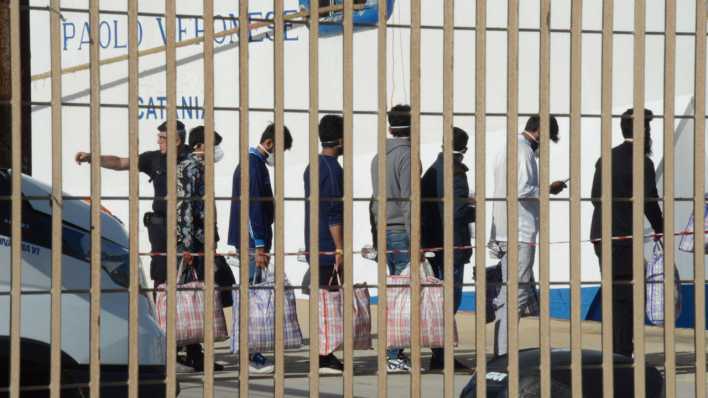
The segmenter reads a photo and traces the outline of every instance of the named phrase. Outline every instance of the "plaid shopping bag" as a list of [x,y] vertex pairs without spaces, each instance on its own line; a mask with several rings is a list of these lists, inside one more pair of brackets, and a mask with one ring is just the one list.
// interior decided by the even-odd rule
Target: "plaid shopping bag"
[[[176,310],[175,329],[177,346],[182,346],[204,342],[204,283],[199,281],[177,284],[176,299]],[[223,341],[229,338],[219,292],[214,290],[214,306],[213,321],[214,341]],[[167,289],[166,284],[162,284],[157,287],[156,299],[157,317],[158,323],[164,332],[167,328]],[[176,279],[180,280],[182,275],[182,266]],[[196,274],[191,274],[192,278],[196,280]]]
[[701,236],[703,236],[704,248],[704,252],[708,255],[708,233],[704,233],[708,230],[708,204],[705,204],[705,211],[703,230],[698,230],[694,231],[694,216],[692,212],[688,222],[688,223],[684,229],[685,234],[682,235],[679,245],[679,250],[686,252],[693,252],[694,248],[694,241],[701,241]]
[[371,325],[370,296],[367,285],[354,285],[353,296],[353,326],[354,330],[353,337],[353,349],[364,350],[372,348]]
[[[392,348],[406,348],[410,346],[411,335],[410,276],[389,275],[387,279],[388,288],[387,293],[387,347]],[[420,327],[422,347],[438,348],[444,346],[444,322],[443,299],[443,288],[442,281],[432,276],[421,276],[421,285],[434,285],[422,287],[420,308],[421,314]],[[458,340],[456,323],[453,321],[454,340],[456,344]]]
[[[330,290],[322,287],[319,291],[319,347],[320,355],[328,355],[342,348],[344,339],[343,304],[343,294],[341,290]],[[371,327],[370,296],[367,285],[356,285],[353,289],[353,349],[363,350],[372,348]]]
[[319,312],[319,349],[320,355],[327,355],[332,353],[339,349],[343,343],[343,316],[342,312],[343,306],[343,299],[341,291],[337,290],[330,290],[322,287],[319,291],[319,298],[318,302]]
[[[665,279],[664,268],[664,255],[663,248],[659,242],[654,242],[653,255],[648,264],[645,264],[645,287],[646,291],[645,298],[645,308],[647,319],[652,325],[663,325],[665,321],[664,305],[665,301],[665,297],[664,283]],[[675,317],[678,318],[681,311],[681,286],[677,268],[674,265],[675,285],[674,293],[675,309]]]
[[[248,329],[249,352],[270,352],[275,350],[275,278],[273,273],[266,273],[263,283],[254,284],[248,291],[249,296]],[[285,284],[284,325],[284,341],[285,349],[296,349],[302,346],[302,336],[297,316],[295,298],[293,290],[286,278]],[[239,352],[240,318],[240,290],[233,290],[233,306],[232,311],[233,319],[233,334],[231,342],[231,349],[233,353]]]

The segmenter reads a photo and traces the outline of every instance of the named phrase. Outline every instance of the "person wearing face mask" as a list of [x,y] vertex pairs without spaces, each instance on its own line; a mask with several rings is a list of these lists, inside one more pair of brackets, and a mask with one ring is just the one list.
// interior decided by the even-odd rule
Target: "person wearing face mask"
[[[454,127],[452,131],[453,137],[453,195],[454,199],[453,221],[453,243],[454,247],[471,246],[471,236],[469,226],[475,219],[475,207],[469,197],[469,186],[467,176],[468,169],[463,163],[464,156],[467,151],[468,135],[462,128]],[[443,246],[444,214],[444,155],[441,151],[435,161],[423,175],[421,186],[422,201],[421,206],[421,243],[423,248],[438,248]],[[457,248],[451,254],[443,251],[433,251],[434,256],[429,259],[435,276],[439,279],[444,279],[444,258],[451,255],[453,259],[453,276],[454,286],[453,313],[457,312],[461,303],[464,266],[470,260],[472,253],[471,248],[461,249]],[[442,370],[444,366],[444,348],[432,348],[429,370]],[[455,370],[470,370],[467,366],[456,360],[454,364]]]
[[[341,116],[335,115],[325,115],[321,120],[319,126],[319,137],[322,148],[319,158],[319,193],[320,197],[318,234],[319,251],[336,254],[319,254],[319,284],[321,288],[327,288],[330,284],[336,286],[341,279],[342,273],[343,227],[343,204],[341,200],[343,196],[343,170],[338,161],[343,152],[343,120]],[[342,374],[343,366],[333,353],[319,357],[319,374]],[[309,201],[305,201],[305,238],[306,252],[310,252],[310,210]],[[310,165],[305,168],[303,176],[304,189],[306,198],[310,199]],[[311,256],[307,255],[308,263]],[[335,273],[339,274],[337,279]]]
[[[249,149],[249,220],[240,220],[241,174],[240,163],[236,168],[233,175],[232,196],[228,243],[240,251],[240,234],[242,222],[247,224],[249,235],[249,248],[242,248],[249,251],[249,283],[260,283],[262,272],[256,272],[256,268],[264,270],[269,266],[273,234],[272,227],[275,215],[273,195],[268,167],[274,167],[275,161],[274,153],[275,149],[276,130],[274,124],[269,124],[262,134],[258,146]],[[254,374],[261,374],[272,373],[274,369],[272,363],[268,363],[265,357],[259,353],[252,353],[250,360],[249,371]],[[293,139],[288,128],[284,126],[283,131],[283,144],[284,150],[289,150],[292,146]]]
[[[398,104],[388,111],[389,131],[393,138],[387,138],[386,155],[386,189],[387,207],[385,220],[380,218],[375,200],[370,203],[370,217],[372,232],[376,231],[378,223],[386,223],[386,248],[392,252],[386,254],[388,267],[390,275],[399,275],[408,267],[410,260],[409,251],[410,247],[411,211],[410,201],[411,193],[411,145],[410,140],[411,106]],[[389,373],[407,372],[411,370],[410,361],[404,354],[402,349],[392,348],[387,351],[388,358],[387,369]],[[379,167],[378,154],[371,160],[371,173],[373,198],[377,199],[379,194]],[[377,241],[374,235],[374,246]]]
[[[633,350],[633,288],[631,284],[633,277],[633,239],[624,239],[611,242],[613,284],[612,288],[613,336],[613,352],[631,357]],[[612,188],[612,236],[631,236],[633,232],[633,206],[631,200],[633,193],[633,176],[639,174],[637,170],[633,170],[633,149],[634,109],[629,109],[622,114],[620,123],[624,142],[613,148],[611,156],[612,162],[611,180]],[[655,233],[660,234],[664,232],[664,225],[662,211],[657,200],[658,194],[654,164],[650,157],[652,144],[650,123],[653,118],[653,113],[645,108],[644,113],[645,145],[644,172],[645,206],[644,213]],[[602,245],[601,239],[602,231],[602,203],[599,199],[602,194],[602,157],[596,163],[591,193],[594,208],[590,234],[596,255],[601,263]]]
[[[518,306],[519,316],[532,316],[537,314],[539,310],[538,300],[533,273],[536,240],[539,228],[539,195],[540,185],[537,161],[540,137],[540,116],[534,115],[529,118],[523,131],[518,138]],[[493,205],[492,223],[489,246],[494,256],[501,259],[502,279],[505,284],[508,279],[507,248],[507,215],[506,202],[496,200]],[[503,284],[494,300],[494,305],[496,309],[494,354],[498,356],[507,354],[507,294],[506,285]],[[507,171],[506,146],[497,153],[494,165],[494,198],[506,198]],[[555,117],[550,116],[549,125],[549,137],[552,142],[557,143],[559,139],[559,127]],[[557,195],[567,186],[563,181],[555,181],[548,188],[551,194]]]

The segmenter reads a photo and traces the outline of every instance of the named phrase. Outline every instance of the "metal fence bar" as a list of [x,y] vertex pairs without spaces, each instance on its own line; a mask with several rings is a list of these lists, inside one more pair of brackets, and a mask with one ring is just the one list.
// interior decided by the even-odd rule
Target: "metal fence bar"
[[[239,106],[240,110],[239,117],[239,161],[241,174],[240,179],[240,220],[249,220],[250,193],[249,188],[250,181],[249,154],[249,52],[249,45],[239,45]],[[249,238],[248,223],[242,222],[240,226],[240,250],[239,254],[240,262],[239,293],[240,300],[239,317],[240,340],[239,345],[239,397],[244,398],[249,397],[249,352],[242,347],[248,347],[248,321],[249,299],[248,295],[249,273]],[[248,29],[243,29],[249,25],[249,0],[239,0],[239,43],[248,43],[250,33]]]
[[275,153],[276,157],[275,174],[275,289],[275,365],[274,396],[280,398],[284,396],[284,375],[285,371],[284,350],[284,307],[285,299],[284,290],[285,276],[284,237],[285,223],[284,200],[284,168],[285,164],[284,153],[284,22],[284,7],[283,0],[274,0],[274,32],[275,36],[274,43],[274,79]]
[[540,290],[539,294],[540,314],[539,330],[540,356],[540,391],[542,397],[550,398],[551,368],[551,341],[550,318],[550,213],[549,203],[550,145],[550,135],[549,131],[550,121],[550,29],[551,8],[550,0],[540,0],[540,26],[539,83],[540,147],[539,176],[539,213],[540,219],[539,242],[539,268]]
[[167,43],[166,54],[166,78],[167,110],[167,218],[166,232],[167,250],[167,307],[166,380],[167,384],[166,393],[168,397],[176,396],[177,389],[176,368],[176,285],[177,281],[176,224],[177,187],[176,172],[177,158],[176,117],[176,82],[177,78],[175,37],[176,27],[176,9],[175,0],[165,0],[165,23]]
[[410,225],[411,303],[411,398],[421,398],[421,343],[420,326],[421,316],[420,312],[421,282],[419,269],[420,257],[420,198],[421,186],[420,182],[421,168],[420,162],[421,106],[421,0],[411,0],[410,68],[411,106],[411,131],[410,135],[411,147],[411,186],[410,209],[411,218]]
[[204,371],[203,388],[203,396],[209,398],[214,397],[214,363],[215,359],[214,344],[214,326],[215,286],[214,274],[216,245],[215,240],[216,225],[215,194],[214,148],[215,144],[214,95],[214,9],[213,0],[203,0],[204,38],[203,44],[204,56],[204,79],[203,83],[204,107],[204,197],[198,199],[203,199],[204,211],[205,240],[204,245],[204,291],[205,295],[204,308],[204,348],[203,367]]
[[644,168],[645,160],[644,143],[645,139],[644,122],[644,96],[645,37],[644,33],[646,16],[644,0],[635,0],[634,7],[634,71],[633,78],[634,101],[633,136],[634,140],[633,151],[633,207],[633,235],[637,238],[633,238],[633,308],[634,372],[634,391],[635,397],[640,398],[645,396],[645,367],[644,324],[645,319],[644,304],[645,289],[644,278],[644,241],[639,237],[643,235],[644,227],[644,209],[645,199]]
[[475,231],[475,244],[477,248],[475,255],[475,273],[476,315],[475,324],[476,334],[475,338],[476,364],[476,396],[481,397],[486,397],[486,315],[486,252],[483,248],[486,243],[486,120],[485,116],[486,110],[486,10],[487,4],[486,0],[476,0],[475,63],[475,111],[478,115],[475,119],[475,200],[476,204]]
[[[61,393],[61,300],[62,278],[62,219],[63,215],[62,146],[62,111],[61,100],[62,90],[61,67],[61,23],[59,15],[52,13],[50,18],[51,88],[51,104],[52,160],[52,196],[51,200],[52,216],[52,239],[51,246],[52,250],[51,293],[51,315],[50,394],[52,398],[59,398]],[[52,0],[51,6],[55,8],[60,7],[60,0]]]
[[[671,231],[674,225],[675,217],[674,184],[675,172],[674,133],[676,44],[676,0],[666,0],[665,5],[665,28],[666,34],[664,42],[664,144],[664,179],[663,207],[665,231]],[[664,310],[665,314],[664,333],[664,384],[666,397],[674,397],[676,392],[675,321],[674,296],[675,292],[674,267],[673,255],[675,246],[675,237],[667,233],[664,237]]]
[[[310,363],[309,382],[310,398],[319,398],[319,317],[323,315],[319,314],[319,282],[320,278],[319,261],[319,229],[315,227],[319,225],[320,192],[319,185],[320,180],[318,151],[319,147],[318,135],[319,105],[319,19],[311,16],[310,20],[309,39],[309,155],[310,189],[309,205],[310,209],[310,258],[309,262],[310,268],[310,294],[309,309]],[[310,2],[310,15],[318,16],[318,2]]]
[[[377,330],[378,338],[377,342],[378,396],[382,398],[387,396],[388,385],[387,362],[387,289],[386,284],[387,272],[386,249],[386,224],[382,222],[377,222],[377,242],[372,242],[377,248],[378,253],[377,260],[378,265],[377,290],[378,300],[377,311],[378,315]],[[378,68],[378,100],[377,121],[378,132],[377,141],[378,171],[386,170],[387,126],[387,44],[386,7],[379,3],[377,32]],[[386,178],[386,173],[379,172],[378,189],[379,194],[372,206],[377,205],[378,220],[386,220],[387,201]]]
[[602,184],[601,199],[601,219],[602,223],[601,240],[601,260],[602,340],[603,396],[608,397],[613,396],[614,383],[613,364],[612,291],[613,287],[612,268],[612,245],[611,241],[612,233],[612,158],[611,154],[612,136],[612,92],[613,14],[614,0],[603,0],[602,32],[601,113],[601,177]]
[[343,179],[344,183],[343,192],[344,207],[343,224],[343,245],[344,251],[343,262],[344,266],[343,289],[344,353],[343,394],[345,398],[353,398],[353,263],[353,135],[353,0],[344,0],[343,21],[343,108],[344,140]]
[[[695,226],[701,225],[700,220],[704,220],[705,188],[705,136],[705,118],[706,104],[705,100],[706,80],[706,10],[704,2],[696,1],[695,71],[694,116],[694,186],[693,190],[694,200],[694,214]],[[701,254],[699,240],[694,238],[694,273],[695,305],[695,359],[696,363],[695,392],[695,397],[706,397],[706,353],[705,332],[706,326],[705,303],[705,256]],[[699,230],[694,226],[694,232]]]
[[11,224],[11,303],[10,326],[10,398],[20,398],[20,381],[21,371],[20,350],[21,316],[21,275],[22,267],[21,234],[22,180],[21,145],[22,97],[20,19],[20,7],[19,0],[12,0],[10,4],[10,46],[12,83],[11,91],[11,124],[12,174],[11,211],[12,215]]
[[582,121],[581,116],[582,58],[582,0],[573,0],[571,8],[571,63],[570,86],[570,175],[570,236],[571,316],[570,328],[571,332],[571,386],[573,396],[582,396],[582,361],[581,352],[582,344],[581,305],[581,246],[580,242],[582,238],[581,225],[581,171]]
[[129,250],[130,261],[129,302],[129,348],[128,394],[130,398],[138,398],[138,392],[139,374],[138,370],[139,352],[139,320],[138,316],[140,285],[139,234],[140,225],[139,216],[139,167],[138,163],[139,139],[139,110],[138,106],[139,88],[138,37],[138,0],[128,0],[128,43],[129,107],[128,118],[129,152]]
[[444,371],[443,382],[445,398],[452,398],[455,390],[454,381],[454,351],[453,330],[454,326],[453,301],[454,280],[453,276],[454,242],[453,230],[454,208],[453,171],[453,149],[454,65],[453,61],[454,51],[454,33],[453,29],[454,21],[454,0],[444,0],[443,60],[443,185],[444,189],[443,208],[443,214],[444,218],[443,229],[444,262],[443,267],[445,276],[443,281],[444,289]]
[[[101,207],[100,203],[101,187],[101,177],[100,162],[91,162],[91,211],[90,215],[91,223],[91,248],[90,263],[91,267],[90,302],[90,360],[89,364],[90,370],[89,376],[90,380],[90,397],[95,398],[100,396],[100,350],[101,278]],[[100,159],[100,63],[99,27],[100,17],[98,0],[90,0],[90,7],[90,84],[90,139],[91,153],[96,155],[96,159]]]
[[518,373],[518,326],[519,322],[518,305],[518,203],[518,93],[519,89],[518,70],[519,44],[518,40],[519,30],[519,5],[518,0],[508,0],[507,13],[509,31],[507,35],[507,157],[507,190],[507,220],[508,224],[507,267],[507,304],[508,372],[508,382],[509,396],[517,396],[519,384]]

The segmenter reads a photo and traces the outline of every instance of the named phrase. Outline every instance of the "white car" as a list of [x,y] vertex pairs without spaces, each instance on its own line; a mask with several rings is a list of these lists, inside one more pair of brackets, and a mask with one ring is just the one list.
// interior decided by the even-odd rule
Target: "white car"
[[[21,376],[23,386],[47,386],[49,381],[51,306],[51,222],[52,206],[47,198],[51,193],[51,187],[23,174],[22,181],[22,285],[21,308]],[[65,199],[63,210],[62,286],[61,315],[62,384],[87,383],[89,377],[90,335],[90,206],[83,200]],[[102,266],[101,289],[109,290],[101,293],[100,345],[102,396],[127,396],[129,316],[129,304],[127,291],[119,291],[128,287],[130,270],[129,263],[128,236],[121,222],[107,211],[103,211],[101,217],[102,249]],[[140,293],[138,310],[140,396],[161,397],[165,395],[165,385],[159,382],[165,378],[165,337],[155,320],[153,301],[147,293]],[[10,310],[11,262],[10,235],[11,203],[8,197],[11,191],[11,170],[0,170],[0,271],[0,367],[7,370],[0,372],[0,388],[6,388],[8,384],[10,349]],[[74,391],[64,390],[63,395],[73,392],[78,397],[86,387]],[[141,272],[141,287],[147,286]]]

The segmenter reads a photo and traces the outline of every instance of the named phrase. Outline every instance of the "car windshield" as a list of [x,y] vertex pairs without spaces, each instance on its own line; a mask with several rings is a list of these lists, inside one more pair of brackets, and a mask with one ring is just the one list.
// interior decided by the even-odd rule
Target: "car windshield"
[[[130,258],[128,249],[116,243],[104,238],[101,242],[101,266],[109,276],[111,280],[120,286],[125,287],[129,287],[130,267]],[[63,231],[63,240],[64,254],[88,262],[91,260],[91,234],[74,228],[65,227]],[[145,287],[145,281],[141,275],[140,281],[141,287]]]

